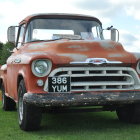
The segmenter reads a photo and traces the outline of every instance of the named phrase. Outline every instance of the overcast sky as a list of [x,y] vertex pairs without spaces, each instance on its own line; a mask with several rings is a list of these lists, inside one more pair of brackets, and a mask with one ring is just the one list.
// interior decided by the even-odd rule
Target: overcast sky
[[136,0],[0,0],[0,41],[2,42],[6,42],[7,40],[7,28],[12,25],[18,25],[19,22],[24,18],[29,15],[37,13],[71,13],[84,14],[94,16],[99,18],[103,24],[104,29],[105,28],[111,25],[112,25],[120,31],[120,41],[128,51],[135,51],[140,52],[140,1]]

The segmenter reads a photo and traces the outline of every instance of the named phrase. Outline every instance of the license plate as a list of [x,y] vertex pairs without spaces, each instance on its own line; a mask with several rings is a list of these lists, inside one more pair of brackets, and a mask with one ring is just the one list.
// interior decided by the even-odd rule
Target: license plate
[[70,92],[70,77],[48,77],[48,86],[49,84],[48,88],[49,92],[58,93],[65,93]]

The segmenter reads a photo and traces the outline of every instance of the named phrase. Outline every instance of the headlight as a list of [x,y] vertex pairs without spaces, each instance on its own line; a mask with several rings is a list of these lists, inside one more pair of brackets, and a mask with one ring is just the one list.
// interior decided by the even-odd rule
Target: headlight
[[52,64],[50,60],[44,59],[37,59],[39,60],[34,60],[32,63],[32,71],[35,76],[40,77],[44,77],[48,75],[51,70],[52,66]]
[[138,61],[137,66],[136,70],[137,69],[138,74],[140,74],[140,61]]

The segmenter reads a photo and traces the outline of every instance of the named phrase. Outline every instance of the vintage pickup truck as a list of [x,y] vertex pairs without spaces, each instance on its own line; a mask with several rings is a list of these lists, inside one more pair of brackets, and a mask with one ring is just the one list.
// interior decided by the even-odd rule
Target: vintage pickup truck
[[133,53],[127,52],[117,40],[117,31],[113,27],[107,28],[111,35],[109,40],[105,40],[103,34],[102,24],[99,19],[90,16],[71,14],[38,14],[29,16],[20,22],[19,26],[11,26],[8,30],[8,41],[15,43],[15,47],[11,55],[7,60],[7,63],[1,67],[0,81],[2,92],[2,108],[5,110],[14,110],[17,104],[19,123],[20,128],[26,131],[39,129],[41,120],[42,108],[62,108],[69,109],[69,107],[83,107],[94,106],[93,110],[95,109],[116,111],[118,116],[119,120],[123,121],[136,123],[140,122],[140,55],[137,53]]

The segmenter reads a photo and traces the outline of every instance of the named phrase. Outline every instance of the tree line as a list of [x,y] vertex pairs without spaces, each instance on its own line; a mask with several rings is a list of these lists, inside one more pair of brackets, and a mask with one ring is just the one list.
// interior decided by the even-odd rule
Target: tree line
[[13,43],[9,42],[4,43],[0,42],[0,65],[2,65],[6,63],[7,59],[11,54],[11,52],[15,46],[14,45]]

